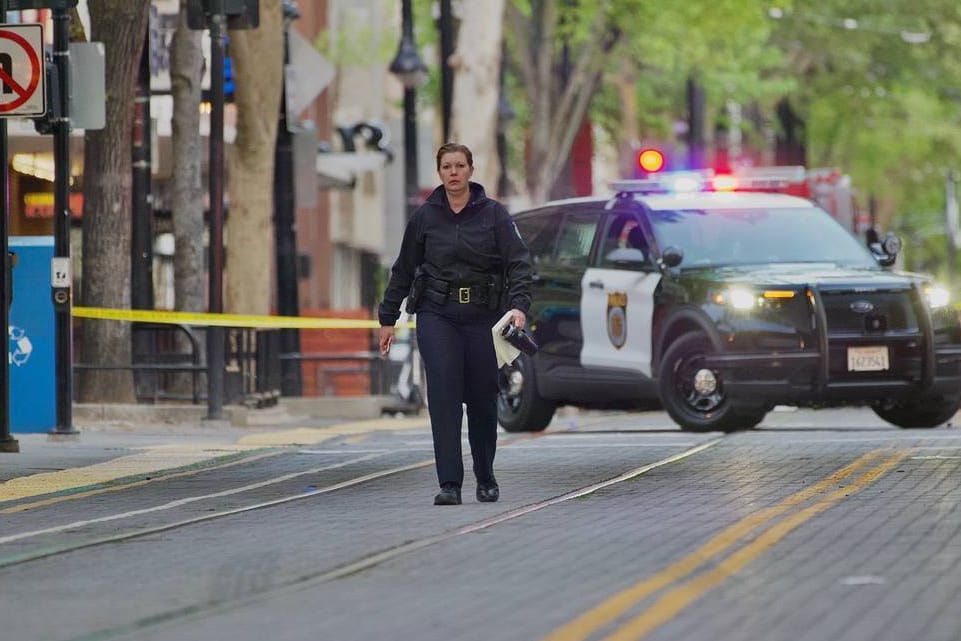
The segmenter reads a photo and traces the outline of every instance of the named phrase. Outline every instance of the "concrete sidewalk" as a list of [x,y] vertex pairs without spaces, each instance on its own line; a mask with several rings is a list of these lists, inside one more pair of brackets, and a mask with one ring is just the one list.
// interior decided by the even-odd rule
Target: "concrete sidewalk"
[[286,399],[275,407],[256,410],[244,408],[225,408],[224,420],[205,420],[206,408],[195,406],[90,406],[74,405],[74,434],[12,432],[19,445],[19,453],[0,453],[0,503],[56,493],[73,492],[105,484],[132,482],[175,470],[186,470],[234,459],[259,456],[273,448],[312,445],[340,436],[383,430],[429,428],[425,414],[384,413],[385,401],[380,397],[359,397],[355,399],[337,399],[334,403],[305,399]]

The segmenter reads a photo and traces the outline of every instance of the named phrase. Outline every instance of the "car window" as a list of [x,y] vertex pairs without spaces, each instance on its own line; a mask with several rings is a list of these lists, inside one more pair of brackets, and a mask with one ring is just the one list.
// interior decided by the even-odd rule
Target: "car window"
[[553,259],[554,250],[559,217],[558,213],[554,210],[548,210],[539,213],[516,218],[515,222],[519,232],[527,244],[531,254],[532,262],[535,266],[550,263]]
[[610,217],[601,244],[598,259],[598,266],[605,268],[640,269],[650,264],[648,242],[637,219],[633,215],[625,213]]
[[676,246],[684,252],[683,266],[755,264],[801,262],[827,262],[854,267],[877,268],[877,264],[863,245],[828,214],[818,208],[757,208],[753,209],[666,210],[653,212],[651,218],[659,247]]
[[558,239],[556,255],[557,264],[567,266],[587,266],[591,248],[595,237],[598,219],[601,212],[578,212],[576,213],[569,213],[563,218]]

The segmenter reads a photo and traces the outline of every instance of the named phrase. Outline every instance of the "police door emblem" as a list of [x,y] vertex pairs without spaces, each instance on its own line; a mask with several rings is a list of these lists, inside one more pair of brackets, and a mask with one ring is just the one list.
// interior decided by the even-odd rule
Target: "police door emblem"
[[615,348],[620,349],[626,342],[626,317],[627,293],[615,292],[608,295],[607,314],[607,332],[611,343]]

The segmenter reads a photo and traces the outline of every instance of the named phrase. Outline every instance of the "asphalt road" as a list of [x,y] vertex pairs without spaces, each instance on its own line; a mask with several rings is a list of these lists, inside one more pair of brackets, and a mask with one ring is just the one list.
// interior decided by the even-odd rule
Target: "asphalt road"
[[122,640],[151,641],[331,641],[572,640],[957,641],[961,636],[961,508],[961,431],[950,426],[933,430],[899,430],[883,423],[867,410],[776,411],[756,430],[728,435],[682,433],[661,413],[562,413],[542,435],[501,434],[496,467],[503,498],[496,504],[476,503],[472,481],[465,484],[463,506],[433,507],[435,484],[429,432],[426,425],[341,435],[314,445],[272,447],[127,484],[0,503],[0,638],[12,641]]

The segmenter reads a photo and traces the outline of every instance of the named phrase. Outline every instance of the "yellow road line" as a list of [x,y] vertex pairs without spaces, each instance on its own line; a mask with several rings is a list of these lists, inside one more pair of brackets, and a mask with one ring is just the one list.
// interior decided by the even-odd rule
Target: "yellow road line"
[[658,573],[610,597],[545,637],[543,641],[579,641],[586,638],[602,627],[609,624],[644,598],[683,579],[712,558],[722,553],[752,531],[818,494],[825,492],[879,456],[883,451],[875,450],[864,455],[815,484],[787,497],[774,506],[760,510],[727,527],[697,549]]
[[676,615],[694,601],[729,577],[740,571],[779,542],[788,534],[814,517],[844,499],[868,486],[901,462],[908,452],[899,452],[889,457],[845,487],[837,489],[819,501],[786,517],[758,535],[754,540],[719,562],[716,567],[669,591],[643,612],[607,637],[603,641],[637,641]]

